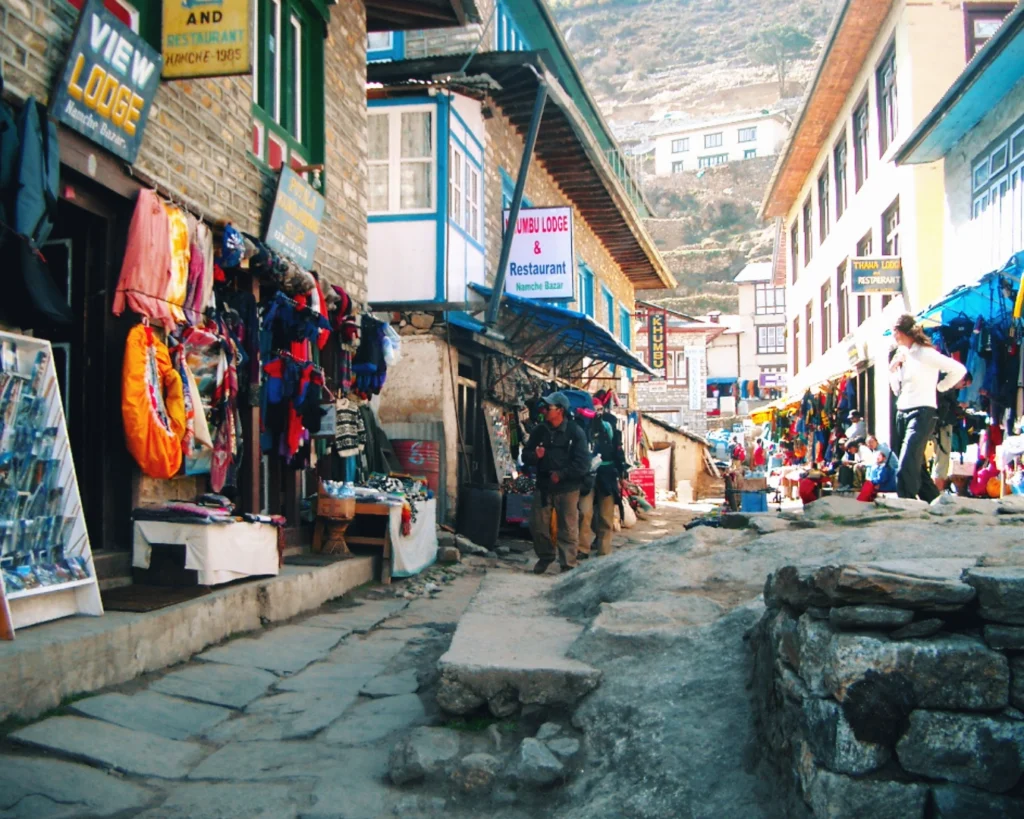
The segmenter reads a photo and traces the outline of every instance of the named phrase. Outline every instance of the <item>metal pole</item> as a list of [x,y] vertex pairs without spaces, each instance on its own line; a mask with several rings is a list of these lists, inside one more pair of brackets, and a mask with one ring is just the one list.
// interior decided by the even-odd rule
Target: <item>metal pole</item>
[[547,87],[542,79],[539,84],[516,184],[509,210],[508,224],[504,232],[498,266],[496,273],[493,292],[486,312],[485,325],[489,327],[496,325],[500,303],[503,293],[506,270],[508,264],[515,227],[521,207],[527,177],[542,118],[543,111],[547,96]]

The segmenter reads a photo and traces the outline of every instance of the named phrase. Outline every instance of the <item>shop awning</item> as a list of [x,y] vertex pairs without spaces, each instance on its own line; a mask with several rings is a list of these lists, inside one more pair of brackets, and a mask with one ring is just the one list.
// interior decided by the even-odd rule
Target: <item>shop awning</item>
[[[580,366],[584,359],[630,368],[652,376],[657,374],[641,361],[605,328],[583,313],[510,294],[504,294],[496,330],[515,354],[534,363],[542,365],[560,361],[574,367]],[[493,288],[470,283],[471,290],[489,299]],[[483,332],[483,325],[463,316],[456,324],[471,329],[475,323]]]
[[[451,27],[462,27],[468,24],[482,22],[474,0],[365,0],[367,32],[402,31]],[[322,5],[325,0],[313,0]]]
[[735,377],[708,377],[706,380],[707,385],[712,386],[730,386],[736,383],[738,379]]
[[[1014,304],[1021,283],[1021,274],[1024,269],[1024,251],[1013,256],[1003,268],[985,274],[972,283],[958,287],[919,313],[917,319],[923,322],[947,322],[958,315],[972,320],[983,319],[988,323],[1001,323],[1008,324],[1013,314]],[[890,329],[885,334],[892,334]]]

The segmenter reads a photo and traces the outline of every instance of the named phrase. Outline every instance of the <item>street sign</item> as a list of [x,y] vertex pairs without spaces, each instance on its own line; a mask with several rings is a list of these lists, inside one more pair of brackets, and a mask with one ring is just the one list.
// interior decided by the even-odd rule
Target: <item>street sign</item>
[[854,258],[849,261],[850,270],[851,292],[855,294],[863,294],[876,293],[894,295],[902,292],[902,262],[901,257],[881,257],[877,258]]
[[162,58],[146,41],[104,8],[102,0],[87,0],[81,11],[65,65],[51,100],[50,112],[55,119],[129,163],[134,163],[140,148],[152,101],[160,81]]
[[163,0],[162,54],[164,58],[163,77],[167,79],[193,78],[249,74],[251,70],[250,21],[250,0]]
[[266,234],[266,243],[270,248],[283,254],[307,270],[312,266],[318,242],[319,230],[325,207],[324,199],[308,182],[289,167],[282,166],[277,190]]
[[[505,293],[531,299],[571,301],[575,299],[575,261],[573,239],[573,214],[570,206],[545,208],[521,208],[516,222],[505,280]],[[508,229],[509,209],[503,211],[503,225]]]
[[651,312],[648,317],[648,339],[650,368],[664,377],[666,367],[665,354],[665,313]]

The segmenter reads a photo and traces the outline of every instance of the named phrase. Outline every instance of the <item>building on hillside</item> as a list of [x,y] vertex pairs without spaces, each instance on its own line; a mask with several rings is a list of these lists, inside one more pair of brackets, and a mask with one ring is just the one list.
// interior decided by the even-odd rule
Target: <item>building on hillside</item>
[[[369,157],[368,295],[373,308],[399,316],[414,314],[420,333],[406,326],[401,361],[391,370],[381,398],[380,418],[396,435],[413,423],[442,444],[446,515],[453,515],[462,485],[498,480],[482,410],[494,406],[509,410],[538,393],[541,381],[615,390],[624,409],[631,401],[630,375],[645,368],[631,353],[635,289],[672,287],[674,282],[643,223],[650,213],[543,0],[512,4],[499,0],[493,11],[490,2],[478,2],[481,18],[498,27],[412,32],[391,41],[397,51],[368,67]],[[530,218],[544,220],[528,258],[512,258],[499,308],[493,293],[505,241],[504,212],[514,207],[517,182],[527,169],[516,234],[532,230]],[[548,244],[548,224],[571,228],[570,242]],[[541,276],[529,271],[535,258],[549,267]],[[527,148],[535,124],[536,144]]]
[[[655,371],[654,377],[641,376],[636,379],[637,405],[642,411],[671,425],[701,436],[706,434],[708,427],[708,357],[711,343],[726,331],[727,327],[699,319],[646,302],[637,302],[635,348],[637,356]],[[652,336],[663,335],[663,351],[656,351],[657,341],[652,345]]]
[[[119,86],[97,61],[89,74],[103,83],[106,106],[82,77],[87,102],[95,109],[76,129],[57,123],[60,163],[55,226],[43,248],[58,289],[66,295],[74,318],[67,327],[34,326],[27,317],[5,328],[32,332],[52,343],[98,578],[130,576],[134,506],[168,498],[189,498],[206,489],[206,475],[190,475],[164,481],[145,476],[127,450],[121,418],[122,368],[126,339],[138,316],[113,316],[112,307],[138,192],[153,189],[168,206],[180,207],[218,233],[226,224],[263,238],[282,166],[299,169],[302,189],[323,195],[325,208],[313,265],[324,285],[341,285],[357,303],[366,300],[367,203],[365,74],[367,21],[393,29],[467,23],[461,0],[404,3],[402,13],[383,0],[256,0],[252,6],[252,66],[223,77],[167,80],[145,55],[161,51],[161,3],[132,0],[106,0],[84,7],[96,15],[98,36],[105,37],[121,23],[113,66],[135,57],[130,81],[152,98],[152,115],[126,130],[109,101],[132,90],[125,79]],[[85,0],[30,0],[4,4],[0,46],[4,101],[19,110],[31,99],[48,105],[58,93],[81,95],[81,86],[63,85],[64,68]],[[289,544],[299,535],[299,504],[305,473],[261,456],[259,406],[240,407],[243,454],[234,497],[239,511],[287,515]],[[253,276],[244,274],[235,285],[245,293],[260,292]],[[136,94],[132,107],[151,104]]]
[[[781,218],[787,241],[786,307],[790,357],[789,394],[798,397],[806,389],[853,371],[856,375],[859,408],[865,412],[870,429],[888,438],[893,417],[886,373],[890,341],[882,335],[898,314],[921,308],[942,293],[943,247],[943,177],[936,167],[897,167],[892,159],[900,143],[923,118],[962,69],[978,38],[972,25],[978,11],[990,14],[991,4],[857,0],[843,0],[829,33],[818,66],[775,168],[760,211],[763,218]],[[851,276],[851,262],[888,257],[886,267],[902,268],[902,276]]]
[[990,26],[981,26],[981,33],[990,37],[989,44],[968,66],[900,148],[895,158],[898,165],[918,165],[942,161],[946,202],[944,232],[944,292],[972,283],[982,274],[1000,268],[1013,254],[1024,250],[1024,83],[1019,82],[1024,66],[1024,7],[1017,7],[993,35]]
[[660,127],[654,138],[655,152],[655,175],[662,176],[759,157],[776,155],[784,141],[789,128],[789,120],[783,112],[763,110],[701,121],[672,122]]
[[742,364],[739,379],[758,382],[759,391],[769,395],[785,389],[789,358],[787,352],[785,286],[775,285],[771,261],[748,264],[734,279],[738,290],[738,314],[741,318],[743,335],[746,341],[741,358]]

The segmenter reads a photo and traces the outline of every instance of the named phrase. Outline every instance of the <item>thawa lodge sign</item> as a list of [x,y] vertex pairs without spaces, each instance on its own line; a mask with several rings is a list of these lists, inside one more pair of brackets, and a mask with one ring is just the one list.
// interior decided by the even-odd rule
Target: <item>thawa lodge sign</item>
[[66,63],[51,101],[50,112],[57,120],[130,163],[136,160],[154,96],[160,81],[162,58],[148,43],[104,8],[101,0],[87,0],[82,9]]

